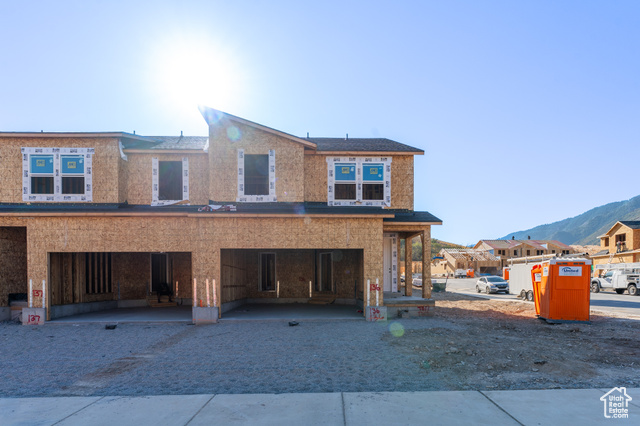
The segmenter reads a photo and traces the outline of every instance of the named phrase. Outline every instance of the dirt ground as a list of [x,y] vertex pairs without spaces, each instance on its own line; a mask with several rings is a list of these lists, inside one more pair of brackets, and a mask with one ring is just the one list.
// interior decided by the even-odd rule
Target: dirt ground
[[640,339],[638,332],[640,320],[607,317],[592,311],[590,323],[550,324],[536,317],[533,302],[512,302],[481,299],[454,293],[433,293],[437,306],[434,317],[450,321],[453,327],[405,331],[407,339],[388,339],[397,349],[419,355],[421,368],[441,376],[452,389],[528,389],[613,387],[617,386],[640,387]]

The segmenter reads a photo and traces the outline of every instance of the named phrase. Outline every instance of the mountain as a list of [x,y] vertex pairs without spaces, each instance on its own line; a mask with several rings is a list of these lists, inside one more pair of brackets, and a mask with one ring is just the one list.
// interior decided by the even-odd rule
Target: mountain
[[583,245],[600,243],[598,237],[610,229],[617,221],[632,220],[640,220],[640,195],[628,200],[610,203],[590,210],[577,216],[552,223],[538,226],[527,230],[510,233],[500,239],[509,239],[513,236],[517,239],[525,239],[529,236],[533,239],[548,240],[557,240],[566,244],[578,244]]

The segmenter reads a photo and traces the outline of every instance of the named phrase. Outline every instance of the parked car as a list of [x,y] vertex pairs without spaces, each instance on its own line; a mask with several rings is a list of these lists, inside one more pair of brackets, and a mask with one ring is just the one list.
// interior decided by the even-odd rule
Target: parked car
[[502,278],[497,276],[487,276],[479,279],[476,284],[476,291],[479,293],[483,291],[488,294],[491,293],[504,292],[505,294],[509,294],[509,283]]
[[412,277],[412,284],[415,286],[422,286],[422,274],[420,273],[414,273]]

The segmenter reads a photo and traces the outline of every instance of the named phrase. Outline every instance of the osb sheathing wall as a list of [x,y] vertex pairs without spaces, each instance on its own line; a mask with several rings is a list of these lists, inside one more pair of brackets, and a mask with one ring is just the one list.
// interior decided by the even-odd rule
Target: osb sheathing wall
[[[236,122],[224,119],[210,126],[210,140],[209,155],[211,172],[210,191],[210,199],[222,202],[235,202],[237,197],[238,176],[237,163],[237,149],[244,149],[245,154],[260,154],[267,155],[271,149],[275,150],[275,157],[276,195],[278,202],[304,202],[304,179],[301,178],[304,172],[304,146],[288,139]],[[230,136],[236,139],[231,141]]]
[[[260,253],[267,252],[276,253],[276,279],[279,283],[279,298],[309,298],[309,282],[312,282],[313,294],[317,293],[315,289],[317,268],[315,263],[315,259],[319,252],[324,252],[328,250],[251,250],[233,251],[231,256],[237,255],[246,257],[244,268],[246,272],[245,286],[240,286],[237,294],[229,294],[233,299],[223,299],[225,302],[242,298],[277,298],[276,291],[263,291],[259,290],[260,270]],[[354,298],[356,290],[355,286],[357,282],[362,289],[360,254],[358,250],[332,250],[334,292],[338,298]]]
[[190,204],[197,205],[208,204],[209,198],[209,167],[207,154],[203,152],[184,154],[164,154],[160,151],[149,154],[127,154],[128,160],[125,165],[127,180],[127,200],[129,204],[150,205],[152,200],[152,158],[158,158],[159,161],[182,161],[182,157],[187,157],[189,161],[189,198]]
[[[36,217],[25,220],[1,217],[0,226],[11,224],[27,223],[27,279],[33,279],[35,289],[41,289],[41,282],[47,279],[48,252],[191,252],[192,277],[197,279],[199,295],[205,291],[205,279],[221,281],[220,254],[222,248],[299,249],[363,249],[365,279],[382,279],[382,219],[372,218],[351,219],[302,217],[298,218],[276,218],[268,219],[215,217],[215,214],[203,214],[203,218],[173,217]],[[36,297],[33,306],[39,306],[42,298]]]
[[[405,155],[403,156],[393,156],[391,166],[391,208],[398,209],[408,209],[413,210],[414,186],[414,178],[413,173],[414,163],[414,159],[412,155]],[[327,163],[326,159],[335,156],[313,155],[305,155],[304,161],[304,179],[305,201],[314,202],[322,202],[326,203],[328,199],[327,188]]]
[[22,164],[21,147],[48,147],[95,148],[95,153],[93,159],[93,203],[119,203],[118,191],[119,187],[119,169],[118,162],[120,158],[118,138],[62,138],[58,137],[52,138],[43,137],[29,138],[4,138],[0,139],[0,181],[0,202],[7,203],[23,203],[22,196]]
[[8,306],[8,295],[12,293],[28,293],[27,280],[27,250],[26,227],[0,227],[0,307],[4,307]]

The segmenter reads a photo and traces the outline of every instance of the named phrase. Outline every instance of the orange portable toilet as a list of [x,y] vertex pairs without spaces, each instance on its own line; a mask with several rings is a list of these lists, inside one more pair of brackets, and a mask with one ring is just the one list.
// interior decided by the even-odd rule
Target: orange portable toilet
[[590,321],[590,287],[591,261],[587,259],[568,259],[554,258],[542,263],[542,281],[540,285],[540,317],[549,321]]
[[474,270],[472,269],[468,269],[467,272],[467,277],[472,278],[474,278]]
[[507,281],[509,280],[509,272],[511,270],[507,267],[503,267],[503,279]]
[[542,278],[542,272],[543,270],[542,265],[534,265],[531,270],[532,283],[534,299],[535,310],[537,316],[540,316],[541,308],[540,302],[542,301],[540,296],[541,292],[540,290]]

